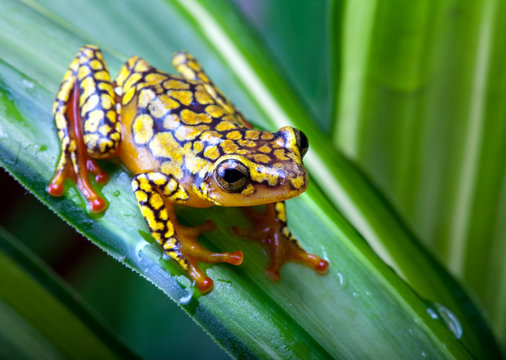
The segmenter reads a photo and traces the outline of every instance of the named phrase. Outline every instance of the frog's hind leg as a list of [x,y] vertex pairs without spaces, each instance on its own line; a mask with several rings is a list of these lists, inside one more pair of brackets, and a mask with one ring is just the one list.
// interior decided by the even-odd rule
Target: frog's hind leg
[[173,55],[172,63],[180,75],[187,80],[199,82],[204,88],[207,93],[221,106],[243,127],[252,128],[241,113],[223,93],[219,89],[212,81],[203,69],[199,62],[189,53],[182,51],[178,51]]
[[172,203],[184,203],[188,198],[188,194],[177,182],[173,177],[157,172],[137,174],[132,181],[132,186],[142,214],[146,221],[153,237],[162,247],[165,252],[178,263],[181,268],[195,281],[200,291],[204,293],[210,291],[213,286],[213,282],[199,267],[196,261],[211,263],[225,262],[235,265],[241,265],[244,255],[239,251],[228,253],[216,253],[203,248],[197,241],[198,235],[215,229],[215,222],[209,221],[194,227],[187,227],[178,223]]
[[285,262],[294,261],[309,267],[321,274],[325,273],[328,269],[329,263],[317,256],[309,253],[304,250],[292,234],[287,225],[286,218],[285,202],[276,202],[278,203],[266,205],[265,213],[258,213],[250,207],[245,209],[248,215],[254,224],[254,228],[250,230],[233,227],[232,230],[239,236],[246,237],[267,245],[270,256],[270,265],[266,272],[267,276],[274,281],[279,281],[280,277],[280,269]]
[[118,147],[120,142],[120,125],[116,117],[115,98],[108,71],[100,50],[94,46],[88,45],[81,48],[65,74],[53,106],[53,113],[58,133],[62,146],[61,155],[53,178],[48,187],[48,192],[54,196],[61,196],[64,190],[63,183],[66,178],[71,178],[76,182],[79,190],[88,201],[91,211],[99,212],[106,208],[105,200],[101,199],[92,187],[87,173],[92,173],[98,183],[105,183],[108,179],[107,174],[101,170],[92,158],[104,158],[112,155]]

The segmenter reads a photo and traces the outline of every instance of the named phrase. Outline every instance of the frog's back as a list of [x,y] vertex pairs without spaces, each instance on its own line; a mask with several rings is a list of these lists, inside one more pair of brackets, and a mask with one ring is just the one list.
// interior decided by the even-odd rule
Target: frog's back
[[137,57],[131,57],[122,68],[116,80],[116,89],[122,124],[122,140],[120,158],[132,173],[160,170],[164,166],[169,166],[173,169],[183,167],[184,155],[191,153],[196,156],[201,156],[206,145],[221,138],[223,134],[237,128],[244,128],[245,124],[241,115],[219,97],[212,86],[207,86],[205,81],[188,80],[182,77],[167,74],[152,67],[145,61]]

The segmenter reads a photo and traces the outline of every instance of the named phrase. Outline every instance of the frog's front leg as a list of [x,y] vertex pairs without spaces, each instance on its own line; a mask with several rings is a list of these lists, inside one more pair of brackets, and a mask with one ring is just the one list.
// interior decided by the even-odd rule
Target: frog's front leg
[[117,118],[115,97],[108,70],[100,51],[96,46],[88,45],[81,48],[65,74],[53,106],[53,113],[58,133],[62,146],[60,159],[53,178],[47,189],[52,196],[61,196],[64,190],[63,183],[66,178],[71,178],[76,182],[79,190],[88,201],[91,211],[100,213],[106,206],[105,201],[99,197],[92,187],[87,173],[92,173],[98,183],[105,183],[108,179],[107,174],[101,170],[92,158],[105,158],[114,154],[120,143],[120,124]]
[[267,276],[274,281],[279,281],[280,277],[280,269],[285,262],[294,261],[309,267],[322,274],[328,270],[329,263],[315,255],[308,253],[302,248],[289,229],[287,225],[285,205],[283,201],[272,204],[267,204],[264,213],[256,212],[253,208],[249,207],[245,209],[248,216],[252,220],[254,225],[253,229],[242,229],[235,227],[232,228],[236,235],[249,238],[267,245],[270,256],[270,265],[266,272]]
[[225,262],[235,265],[241,265],[244,255],[239,251],[228,253],[216,253],[203,248],[197,241],[198,236],[202,233],[216,229],[214,222],[208,221],[200,225],[191,228],[179,224],[172,203],[184,203],[188,198],[187,192],[172,176],[157,172],[137,174],[132,181],[132,186],[142,214],[146,221],[153,237],[162,247],[164,251],[180,265],[196,283],[200,291],[204,293],[210,291],[213,286],[213,281],[197,266],[197,261],[211,263]]

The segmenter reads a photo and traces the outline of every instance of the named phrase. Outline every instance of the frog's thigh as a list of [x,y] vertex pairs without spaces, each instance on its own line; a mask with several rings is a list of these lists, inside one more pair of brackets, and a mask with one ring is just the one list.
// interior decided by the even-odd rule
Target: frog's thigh
[[79,67],[77,73],[77,84],[79,88],[79,104],[80,114],[83,125],[83,140],[90,155],[95,158],[104,158],[112,155],[117,149],[120,143],[121,135],[121,127],[117,116],[115,95],[110,79],[110,75],[99,47],[87,45],[81,48],[78,54]]

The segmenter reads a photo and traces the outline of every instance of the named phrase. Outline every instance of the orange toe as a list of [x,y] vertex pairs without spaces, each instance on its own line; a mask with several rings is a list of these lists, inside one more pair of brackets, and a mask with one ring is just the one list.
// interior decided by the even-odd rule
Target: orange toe
[[102,211],[106,208],[107,204],[104,200],[100,198],[97,198],[90,201],[89,200],[89,204],[91,212],[96,213],[98,213]]
[[57,197],[59,197],[63,195],[64,189],[62,184],[54,183],[50,183],[47,188],[47,192],[51,195]]
[[197,285],[199,289],[202,293],[206,293],[210,291],[213,287],[214,285],[213,280],[208,277],[206,277],[201,281],[197,282]]
[[315,269],[318,273],[323,274],[325,274],[328,270],[329,266],[329,262],[323,259],[315,265]]

